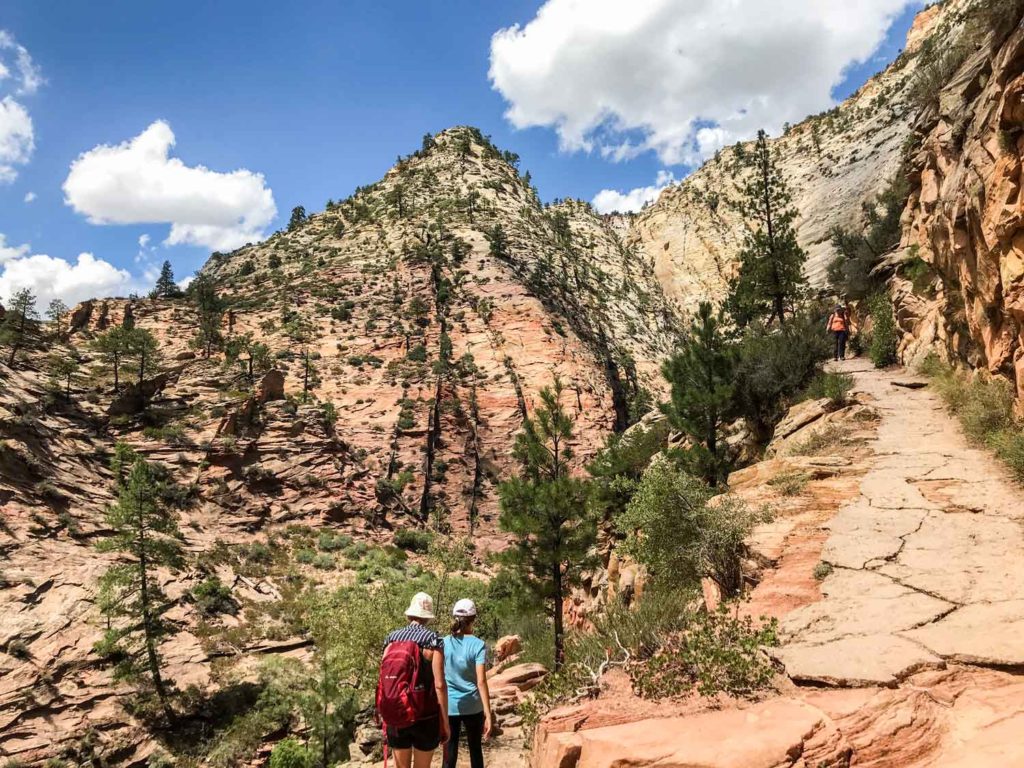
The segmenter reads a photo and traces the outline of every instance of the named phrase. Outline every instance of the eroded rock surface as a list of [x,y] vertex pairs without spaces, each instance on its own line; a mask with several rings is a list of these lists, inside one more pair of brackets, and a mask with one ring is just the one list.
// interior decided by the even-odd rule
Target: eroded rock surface
[[[1014,672],[1024,664],[1024,602],[1020,593],[1024,586],[1024,495],[985,452],[970,446],[933,391],[891,386],[896,374],[878,371],[862,361],[840,364],[855,376],[857,393],[876,420],[837,422],[849,441],[835,446],[838,455],[778,457],[738,472],[730,479],[733,489],[753,501],[772,500],[777,479],[802,470],[808,478],[802,504],[776,496],[781,513],[748,542],[760,570],[748,611],[779,617],[783,642],[774,652],[786,671],[774,694],[759,702],[689,698],[652,711],[652,702],[633,702],[621,691],[555,714],[538,729],[533,756],[533,768],[691,767],[712,768],[805,768],[818,767],[933,768],[1024,764],[1024,744],[1017,734],[1024,725],[1024,679]],[[812,419],[794,418],[807,430],[828,416]]]

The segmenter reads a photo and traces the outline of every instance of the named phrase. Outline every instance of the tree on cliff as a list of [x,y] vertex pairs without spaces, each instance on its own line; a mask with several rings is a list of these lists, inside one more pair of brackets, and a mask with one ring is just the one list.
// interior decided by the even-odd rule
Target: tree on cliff
[[114,390],[119,389],[120,382],[119,377],[121,364],[127,353],[128,336],[131,333],[121,326],[115,326],[97,336],[91,344],[92,348],[99,353],[105,363],[111,366],[114,378]]
[[46,315],[48,319],[54,326],[54,334],[57,339],[60,339],[62,335],[64,318],[69,310],[68,306],[59,298],[55,298],[50,302],[46,311]]
[[225,304],[223,300],[218,294],[213,280],[204,275],[200,275],[190,284],[188,293],[198,311],[198,327],[197,332],[191,343],[194,348],[202,350],[205,358],[209,358],[213,349],[223,346],[223,336],[221,332],[221,327]]
[[137,373],[137,382],[140,386],[147,376],[157,372],[160,360],[159,344],[153,334],[148,330],[135,327],[130,330],[124,331],[124,358],[134,363]]
[[251,334],[247,333],[233,338],[227,342],[225,355],[227,364],[238,363],[252,387],[255,383],[255,377],[270,370],[274,364],[269,347],[265,344],[254,340]]
[[776,319],[784,326],[787,312],[793,312],[793,305],[806,283],[802,270],[806,255],[798,243],[794,226],[797,215],[787,183],[768,144],[765,132],[760,131],[752,154],[748,155],[745,164],[751,174],[740,190],[742,198],[736,207],[749,226],[740,255],[739,272],[730,285],[729,308],[737,323],[742,326],[755,319],[766,317],[768,326]]
[[160,274],[150,295],[151,298],[178,298],[182,296],[182,292],[175,280],[172,267],[169,261],[165,260],[162,265]]
[[80,363],[77,357],[61,352],[56,352],[48,359],[48,367],[51,379],[56,389],[62,389],[67,400],[71,400],[71,387],[74,379],[80,368]]
[[721,430],[731,411],[734,389],[735,351],[723,332],[721,312],[716,313],[709,302],[702,302],[689,332],[679,350],[662,365],[662,372],[671,385],[670,402],[662,406],[672,427],[690,437],[690,447],[678,450],[683,464],[690,472],[702,477],[712,487],[725,480],[728,473],[728,463],[721,438]]
[[561,406],[562,384],[556,379],[553,388],[545,388],[540,392],[541,404],[532,417],[526,419],[514,445],[513,454],[520,464],[520,474],[500,484],[501,528],[513,534],[516,541],[507,556],[507,563],[520,571],[526,582],[540,598],[550,603],[554,622],[554,661],[556,670],[564,663],[564,639],[563,608],[566,591],[589,561],[588,553],[595,540],[596,530],[587,502],[588,488],[582,479],[571,476],[569,463],[572,458],[573,421]]
[[291,231],[302,225],[307,220],[307,215],[304,206],[297,206],[292,210],[288,226],[288,230]]
[[38,315],[36,308],[36,296],[28,289],[21,289],[14,293],[9,306],[0,325],[0,344],[10,348],[7,362],[8,366],[13,366],[18,352],[28,344],[30,334]]
[[101,655],[118,661],[117,677],[133,678],[143,666],[148,671],[161,706],[168,719],[173,718],[158,649],[159,642],[170,630],[162,616],[173,604],[163,592],[154,572],[158,568],[176,569],[181,563],[181,543],[176,521],[164,498],[167,488],[163,474],[128,449],[115,454],[122,465],[131,459],[131,467],[125,475],[124,466],[114,469],[118,479],[118,500],[106,512],[106,520],[113,533],[98,545],[101,551],[122,553],[126,560],[112,566],[101,578],[98,600],[101,611],[108,619],[108,631],[95,648]]

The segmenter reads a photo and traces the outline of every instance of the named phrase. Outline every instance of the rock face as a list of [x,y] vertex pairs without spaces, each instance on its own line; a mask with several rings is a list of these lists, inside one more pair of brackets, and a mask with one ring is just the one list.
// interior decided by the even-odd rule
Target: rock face
[[[208,358],[189,343],[198,328],[195,308],[187,300],[100,300],[85,302],[72,312],[64,351],[82,356],[84,371],[68,402],[51,394],[43,349],[31,354],[13,371],[0,363],[0,546],[5,556],[0,587],[0,754],[32,763],[63,755],[98,754],[112,764],[144,762],[155,745],[141,721],[127,711],[135,689],[113,681],[113,670],[91,650],[104,631],[95,602],[98,576],[115,560],[94,547],[106,534],[103,513],[114,492],[108,461],[119,439],[166,468],[193,500],[178,520],[191,567],[161,577],[175,607],[167,614],[174,630],[162,648],[168,679],[201,697],[254,671],[262,655],[302,655],[310,644],[274,615],[295,584],[292,574],[272,572],[296,531],[313,531],[304,554],[326,567],[291,563],[308,583],[333,587],[353,577],[334,567],[333,535],[362,547],[388,544],[398,529],[428,524],[474,540],[478,560],[504,544],[497,527],[497,483],[513,470],[512,443],[543,388],[561,379],[564,405],[576,419],[577,463],[581,467],[609,435],[638,419],[664,387],[657,367],[673,346],[680,322],[647,261],[620,238],[622,221],[599,218],[580,202],[543,207],[526,179],[476,129],[456,128],[439,135],[377,183],[255,246],[214,256],[204,269],[228,303],[221,330],[226,337],[248,336],[268,346],[272,369],[252,371],[218,351]],[[136,372],[123,367],[117,395],[107,365],[90,349],[93,338],[128,319],[156,336],[163,362],[160,375],[138,383]],[[204,615],[188,592],[213,573],[243,609],[217,618]],[[504,686],[511,700],[539,679],[534,668]]]
[[1024,197],[1021,192],[1021,169],[1024,152],[1024,29],[1007,17],[999,30],[988,32],[939,95],[938,106],[922,116],[916,126],[921,146],[912,159],[912,192],[905,215],[904,258],[922,260],[931,270],[927,284],[915,286],[900,278],[894,284],[898,318],[906,334],[903,345],[904,360],[912,364],[931,351],[1007,376],[1017,383],[1018,397],[1024,394]]
[[[814,287],[824,287],[828,263],[835,257],[828,235],[832,227],[859,225],[862,203],[871,200],[893,177],[903,162],[904,144],[911,134],[915,113],[907,97],[916,77],[920,44],[947,13],[954,13],[967,4],[964,0],[934,6],[918,16],[908,36],[906,48],[894,64],[865,84],[854,96],[830,111],[806,120],[770,142],[791,187],[799,213],[798,238],[808,254],[806,272]],[[746,228],[733,206],[741,172],[737,154],[749,151],[750,144],[725,149],[681,183],[664,191],[656,202],[635,217],[629,239],[650,259],[667,295],[691,311],[701,299],[723,297],[728,280],[733,275]]]

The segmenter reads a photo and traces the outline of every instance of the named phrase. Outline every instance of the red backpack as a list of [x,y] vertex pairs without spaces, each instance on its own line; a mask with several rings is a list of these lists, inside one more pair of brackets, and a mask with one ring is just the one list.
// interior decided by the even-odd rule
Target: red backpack
[[430,675],[424,675],[425,683],[421,683],[421,667],[424,661],[419,645],[411,641],[392,642],[384,649],[376,695],[376,707],[378,716],[384,726],[399,729],[411,727],[415,722],[437,716],[440,707]]

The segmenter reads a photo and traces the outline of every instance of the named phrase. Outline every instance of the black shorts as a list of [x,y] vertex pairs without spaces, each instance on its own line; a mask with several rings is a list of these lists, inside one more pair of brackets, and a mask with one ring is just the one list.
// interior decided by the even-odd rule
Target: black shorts
[[387,736],[388,746],[393,750],[397,749],[401,750],[414,749],[418,751],[427,752],[436,750],[440,743],[440,717],[436,717],[416,722],[413,726],[401,729],[387,728]]

